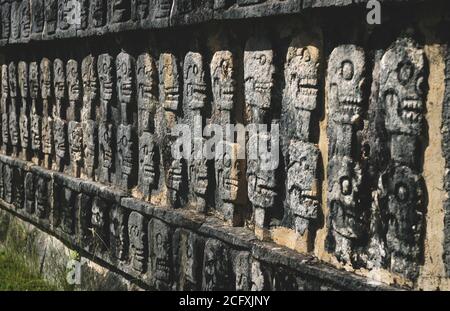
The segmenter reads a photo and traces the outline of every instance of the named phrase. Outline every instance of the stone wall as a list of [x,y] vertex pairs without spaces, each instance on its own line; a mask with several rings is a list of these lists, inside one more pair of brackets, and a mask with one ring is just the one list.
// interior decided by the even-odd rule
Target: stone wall
[[[380,283],[418,289],[450,289],[448,181],[448,54],[448,4],[443,1],[383,1],[382,25],[367,25],[364,1],[237,0],[233,1],[5,1],[1,1],[1,105],[0,206],[52,235],[93,260],[148,289],[244,289],[388,289]],[[266,124],[269,129],[280,128],[280,144],[268,146],[280,157],[279,166],[267,169],[264,157],[242,159],[237,155],[261,148],[274,132],[222,139],[224,151],[214,159],[197,158],[177,159],[172,151],[177,139],[172,130],[184,123],[192,132],[192,147],[212,137],[201,133],[204,126],[236,124]],[[194,126],[200,120],[200,134]]]

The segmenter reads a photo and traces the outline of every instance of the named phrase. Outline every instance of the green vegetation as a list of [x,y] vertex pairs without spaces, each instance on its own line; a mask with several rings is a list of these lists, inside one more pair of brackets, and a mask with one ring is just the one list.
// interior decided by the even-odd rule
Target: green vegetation
[[[36,247],[40,242],[37,240],[38,232],[33,230],[27,230],[20,224],[14,221],[6,214],[0,213],[0,291],[48,291],[72,289],[66,282],[65,277],[66,273],[65,268],[56,264],[50,264],[55,272],[55,276],[51,281],[45,280],[42,274],[42,260]],[[49,261],[49,256],[47,256],[45,261]]]
[[41,278],[38,270],[30,266],[27,263],[24,258],[16,253],[12,253],[11,250],[5,247],[0,247],[0,291],[49,291],[58,289]]

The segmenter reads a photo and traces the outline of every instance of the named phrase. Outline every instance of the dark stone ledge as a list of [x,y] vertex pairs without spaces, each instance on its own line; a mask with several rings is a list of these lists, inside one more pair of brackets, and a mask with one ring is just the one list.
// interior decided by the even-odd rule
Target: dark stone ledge
[[[18,38],[13,38],[9,35],[0,39],[0,46],[11,46],[25,44],[30,42],[56,40],[60,39],[89,37],[140,29],[157,29],[177,27],[215,21],[253,18],[291,14],[309,14],[314,10],[322,9],[328,7],[359,7],[364,9],[368,0],[234,0],[204,0],[195,2],[184,0],[157,0],[155,4],[149,2],[147,10],[143,13],[143,17],[136,16],[130,3],[130,15],[119,21],[113,21],[111,15],[111,6],[108,0],[103,25],[96,26],[93,21],[91,6],[81,11],[86,13],[86,24],[82,26],[74,24],[61,28],[60,21],[56,22],[56,28],[54,32],[48,33],[47,21],[43,19],[43,31],[33,30],[34,13],[30,11],[30,34],[20,34]],[[378,0],[383,4],[390,5],[394,4],[405,6],[409,4],[426,1],[431,3],[442,0]],[[10,13],[10,29],[13,23],[23,23],[22,19],[15,20]],[[9,1],[2,1],[0,9],[11,10],[8,6]],[[170,10],[162,9],[162,2],[170,3]]]

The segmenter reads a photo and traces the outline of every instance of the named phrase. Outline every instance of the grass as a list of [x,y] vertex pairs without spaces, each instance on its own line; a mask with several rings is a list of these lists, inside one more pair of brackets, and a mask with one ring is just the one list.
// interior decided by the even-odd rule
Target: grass
[[27,264],[24,258],[16,253],[11,252],[8,248],[0,248],[0,291],[48,291],[57,290],[57,288],[47,282],[40,276],[38,271]]

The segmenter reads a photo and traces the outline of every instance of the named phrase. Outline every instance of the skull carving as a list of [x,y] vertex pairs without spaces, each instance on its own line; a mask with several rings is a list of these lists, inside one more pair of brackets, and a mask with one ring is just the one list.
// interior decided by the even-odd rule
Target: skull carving
[[167,288],[171,280],[171,268],[172,244],[171,242],[172,232],[169,226],[160,220],[154,218],[149,223],[149,232],[151,232],[151,237],[149,244],[151,251],[152,268],[154,277],[156,280],[156,286],[160,289]]
[[80,98],[80,83],[78,69],[78,62],[72,59],[70,59],[67,63],[66,68],[67,78],[67,82],[69,101],[74,102],[78,101]]
[[129,20],[131,11],[131,2],[128,0],[113,0],[111,1],[112,9],[112,15],[111,22],[113,23],[117,23],[124,22],[128,20]]
[[43,99],[49,99],[51,96],[51,63],[49,59],[45,58],[43,58],[40,64],[41,74],[41,95]]
[[72,164],[78,167],[81,163],[82,159],[82,155],[83,145],[82,146],[83,138],[83,131],[81,123],[75,121],[71,121],[69,124],[69,129],[68,127],[69,135],[69,147],[70,157]]
[[97,244],[101,249],[105,249],[107,245],[107,234],[106,236],[108,226],[107,223],[107,204],[103,199],[99,197],[95,197],[92,206],[92,210],[91,221],[94,232],[94,237],[96,238]]
[[83,140],[83,152],[85,172],[88,177],[93,178],[96,161],[96,148],[97,138],[96,125],[94,120],[88,120],[82,123]]
[[61,214],[61,228],[65,233],[70,234],[74,234],[75,216],[75,211],[76,193],[70,189],[64,186],[62,193],[62,205],[60,210]]
[[23,61],[20,61],[18,65],[18,81],[20,94],[22,98],[22,99],[26,99],[28,96],[29,87],[28,86],[28,68],[27,64]]
[[424,97],[426,93],[425,68],[425,59],[423,50],[418,48],[414,42],[408,39],[400,39],[383,55],[380,66],[380,99],[383,103],[386,110],[385,126],[389,133],[393,133],[409,135],[420,135],[423,129],[423,123],[425,107]]
[[177,60],[173,54],[164,53],[160,55],[159,64],[160,93],[160,103],[161,101],[165,110],[177,112],[179,104],[179,78]]
[[112,253],[115,258],[121,260],[125,259],[126,254],[127,240],[127,227],[126,216],[124,210],[119,206],[115,205],[111,210],[110,234],[111,250]]
[[184,64],[184,100],[187,102],[190,109],[201,109],[205,106],[206,100],[206,93],[205,72],[203,66],[203,58],[201,54],[193,52],[188,52],[185,57]]
[[34,214],[35,210],[35,180],[33,175],[31,172],[27,172],[29,173],[26,173],[24,181],[25,185],[25,208],[26,212],[30,215]]
[[66,122],[63,120],[57,118],[54,122],[54,131],[55,149],[56,157],[60,160],[62,160],[66,158],[66,149],[67,151],[66,142]]
[[122,52],[116,57],[117,84],[117,92],[118,100],[121,104],[121,108],[122,124],[129,124],[129,117],[133,107],[131,106],[134,94],[134,59],[128,53]]
[[171,9],[172,9],[173,0],[154,0],[156,8],[155,7],[156,13],[155,18],[164,18],[169,17]]
[[222,290],[226,288],[230,279],[229,273],[230,273],[229,269],[227,265],[229,260],[227,251],[224,245],[220,242],[212,239],[208,239],[205,245],[203,265],[203,279],[202,290],[207,291],[211,291]]
[[130,251],[131,265],[133,269],[139,272],[145,272],[146,250],[147,234],[145,229],[145,220],[144,216],[136,212],[131,212],[129,216],[128,223],[128,233],[130,245]]
[[48,206],[49,206],[48,181],[43,177],[38,177],[37,179],[36,190],[36,214],[39,219],[46,219],[48,216],[49,210]]
[[271,44],[266,38],[260,37],[252,37],[246,43],[244,55],[244,75],[245,87],[246,103],[252,111],[252,122],[257,123],[263,122],[266,111],[270,109],[272,98],[273,81],[275,70],[273,63],[273,51],[271,48]]
[[153,134],[144,131],[140,138],[139,145],[139,167],[140,183],[141,187],[145,194],[149,194],[152,189],[157,186],[158,181],[156,177],[157,163],[157,158],[156,147],[154,141]]
[[314,144],[298,141],[291,141],[289,148],[289,160],[287,176],[287,187],[289,195],[289,205],[295,216],[301,219],[296,219],[296,228],[302,235],[307,228],[308,221],[317,219],[318,215],[318,197],[319,199],[317,174],[319,159],[319,150]]
[[100,153],[102,161],[102,166],[108,170],[112,168],[113,161],[112,138],[113,132],[113,128],[111,124],[107,124],[103,123],[100,125],[99,132],[99,143]]
[[214,101],[217,106],[219,110],[223,110],[230,111],[234,108],[235,92],[235,82],[233,54],[229,51],[219,51],[215,53],[211,62],[211,69],[212,89],[213,93]]
[[1,39],[5,39],[9,38],[10,34],[11,26],[10,28],[11,14],[11,5],[10,3],[6,1],[2,1],[0,10],[1,18]]
[[59,59],[55,59],[53,64],[54,78],[54,91],[56,100],[56,104],[54,108],[54,113],[55,117],[65,117],[65,107],[63,101],[65,97],[66,90],[65,81],[65,74],[64,63]]
[[83,59],[82,64],[82,70],[83,92],[83,102],[82,121],[92,119],[93,113],[93,102],[97,96],[97,66],[95,57],[89,55]]
[[58,15],[57,16],[58,10],[58,0],[45,0],[44,11],[44,15],[45,23],[47,34],[52,34],[55,32],[57,23],[57,19]]
[[[247,176],[248,174],[248,193],[251,203],[256,207],[266,209],[273,207],[275,203],[276,193],[276,180],[275,171],[272,167],[271,162],[272,160],[270,154],[267,154],[260,152],[257,160],[248,159]],[[270,135],[264,134],[259,134],[257,140],[257,145],[270,141]]]
[[30,2],[32,1],[21,1],[20,14],[20,29],[21,37],[23,38],[27,38],[30,36],[31,28],[31,21]]
[[92,24],[96,27],[100,27],[106,24],[106,13],[107,9],[106,8],[106,3],[108,3],[104,0],[92,0],[91,2],[91,6],[90,10],[92,13]]
[[329,196],[330,212],[333,216],[333,221],[332,225],[334,230],[340,235],[351,240],[359,239],[363,234],[365,226],[364,212],[360,204],[360,195],[359,191],[361,186],[362,172],[359,164],[349,157],[345,156],[343,157],[333,157],[330,163],[330,175],[332,178],[329,182]]
[[153,117],[157,107],[158,102],[157,95],[156,73],[157,73],[156,67],[152,57],[149,54],[145,53],[139,56],[137,62],[137,71],[136,69],[138,93],[137,96],[139,111],[139,124],[141,131],[150,131],[151,127],[150,123],[153,121]]
[[107,54],[103,54],[98,57],[98,61],[97,66],[100,85],[100,96],[102,107],[101,112],[103,121],[109,120],[110,116],[110,108],[109,108],[113,94],[113,73],[112,69],[113,63],[113,58]]
[[336,123],[353,124],[359,122],[363,97],[363,88],[365,81],[365,53],[363,49],[352,45],[343,45],[334,49],[330,56],[328,68],[329,94],[330,115]]
[[240,193],[240,189],[243,182],[243,171],[245,170],[245,166],[244,161],[238,158],[238,144],[227,143],[225,147],[223,153],[219,158],[216,164],[218,188],[220,194],[223,201],[228,202],[237,203],[241,198]]
[[29,73],[30,75],[29,79],[30,89],[30,94],[33,99],[37,99],[39,95],[39,86],[40,88],[39,81],[39,72],[38,65],[36,62],[32,62],[29,66]]
[[120,124],[117,130],[117,138],[118,158],[119,162],[122,172],[122,178],[127,179],[131,176],[133,172],[134,162],[134,146],[132,136],[132,126],[130,125],[128,126]]
[[383,211],[386,215],[386,227],[387,231],[386,236],[387,245],[391,255],[391,269],[395,272],[405,275],[407,277],[413,278],[417,276],[418,270],[417,265],[422,255],[423,247],[424,207],[424,200],[425,186],[423,178],[419,175],[415,173],[407,166],[398,166],[389,168],[381,179],[382,191],[382,196],[385,200],[387,204]]
[[320,58],[320,53],[317,42],[305,42],[304,36],[298,36],[292,40],[287,53],[285,68],[285,77],[286,85],[285,96],[290,109],[297,109],[309,111],[313,111],[316,109],[317,103],[319,80],[318,73]]
[[8,67],[8,75],[9,81],[8,79],[9,85],[10,97],[12,98],[16,98],[17,96],[17,68],[15,63],[13,62],[11,62]]

